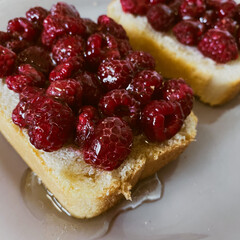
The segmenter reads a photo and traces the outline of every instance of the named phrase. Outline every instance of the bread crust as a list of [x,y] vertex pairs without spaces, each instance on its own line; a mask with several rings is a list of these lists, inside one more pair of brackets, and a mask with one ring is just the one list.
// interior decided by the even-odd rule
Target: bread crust
[[[113,0],[108,7],[108,15],[124,27],[130,40],[131,44],[135,50],[142,50],[151,53],[156,60],[156,68],[164,77],[173,78],[183,77],[193,89],[195,94],[199,96],[200,100],[213,106],[223,104],[235,97],[240,91],[240,74],[236,75],[233,79],[229,79],[225,82],[218,83],[218,79],[222,72],[223,64],[216,64],[213,60],[209,59],[204,60],[200,63],[197,61],[186,60],[184,56],[189,54],[191,47],[185,46],[179,43],[171,33],[159,33],[153,30],[151,26],[146,21],[145,17],[135,17],[132,15],[123,12],[120,5],[119,0]],[[168,47],[167,41],[170,40],[165,37],[170,36],[174,44],[180,46],[178,54]],[[209,65],[217,65],[209,71],[208,71],[207,67],[203,72],[204,66]],[[201,69],[198,64],[203,64]],[[228,73],[225,78],[229,78]],[[199,50],[194,49],[195,52]]]

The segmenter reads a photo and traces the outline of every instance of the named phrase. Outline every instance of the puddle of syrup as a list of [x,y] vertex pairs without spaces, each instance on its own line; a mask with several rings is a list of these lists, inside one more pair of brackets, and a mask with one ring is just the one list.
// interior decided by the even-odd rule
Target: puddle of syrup
[[136,208],[145,202],[154,201],[161,198],[162,186],[157,174],[154,176],[139,183],[133,192],[132,197],[132,201],[123,201],[115,207],[100,216],[90,219],[81,220],[71,217],[70,213],[65,209],[61,205],[54,197],[51,192],[46,189],[39,178],[29,169],[27,169],[22,179],[21,186],[21,192],[26,205],[32,214],[40,221],[43,227],[46,239],[51,240],[63,240],[67,239],[76,240],[80,238],[86,240],[95,239],[104,236],[108,231],[113,221],[118,214],[124,211]]

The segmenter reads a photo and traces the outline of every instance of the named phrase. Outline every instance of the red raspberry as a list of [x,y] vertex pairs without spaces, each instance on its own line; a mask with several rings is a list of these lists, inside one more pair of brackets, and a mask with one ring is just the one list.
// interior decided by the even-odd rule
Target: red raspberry
[[8,22],[8,27],[7,25],[8,32],[9,32],[15,37],[19,38],[20,40],[23,39],[27,40],[28,41],[32,41],[36,36],[36,31],[31,23],[25,18],[24,18],[20,17],[22,18],[17,18],[13,19]]
[[46,83],[46,79],[44,75],[40,72],[35,69],[35,68],[28,64],[23,64],[18,67],[18,73],[22,75],[28,76],[34,79],[34,86],[40,87],[44,87]]
[[205,29],[203,24],[197,21],[186,20],[182,20],[184,21],[180,21],[177,25],[174,26],[173,31],[174,34],[180,43],[187,45],[197,45],[200,39],[203,34]]
[[163,77],[155,71],[151,70],[145,70],[137,74],[130,84],[127,89],[134,97],[137,101],[139,101],[142,105],[146,105],[147,103],[151,101],[152,96],[161,88],[163,80]]
[[129,53],[133,51],[132,47],[129,41],[130,40],[124,39],[117,39],[118,47],[118,49],[122,58],[126,58],[127,55],[129,55]]
[[95,127],[99,120],[99,115],[97,109],[92,106],[84,106],[80,111],[80,113],[78,117],[76,132],[76,137],[75,142],[81,147],[87,142],[94,133]]
[[0,77],[4,77],[11,73],[13,69],[15,63],[16,55],[15,53],[8,49],[0,45]]
[[6,83],[9,89],[15,91],[13,92],[20,93],[23,89],[24,87],[29,86],[34,86],[34,80],[31,76],[21,75],[11,75],[6,78]]
[[78,56],[79,57],[74,57],[70,59],[66,62],[62,63],[58,65],[53,69],[49,75],[49,79],[51,82],[59,80],[62,80],[70,78],[78,71],[83,68],[83,61],[84,61],[82,57]]
[[33,7],[35,8],[30,8],[26,13],[26,18],[27,18],[29,22],[31,22],[36,29],[41,30],[42,30],[43,26],[43,22],[46,17],[48,16],[49,12],[45,9],[41,7]]
[[25,119],[26,117],[27,112],[29,109],[30,105],[29,101],[30,99],[44,94],[45,91],[46,90],[35,87],[26,86],[23,90],[20,95],[20,101],[13,111],[12,114],[12,121],[17,125],[22,128],[28,127],[28,125]]
[[132,63],[133,67],[135,72],[139,72],[146,69],[153,70],[155,69],[155,59],[148,53],[141,51],[133,51],[135,52],[131,52],[126,58],[126,60]]
[[148,10],[147,15],[147,17],[148,21],[153,28],[158,31],[169,31],[172,26],[175,20],[175,15],[172,9],[168,6],[164,4],[156,4],[158,5],[154,5]]
[[77,81],[73,79],[67,79],[65,80],[60,80],[52,82],[48,88],[46,92],[46,95],[54,98],[68,104],[72,109],[79,109],[79,108],[81,105],[82,101],[82,97],[83,89],[80,83],[80,82]]
[[120,0],[122,7],[123,11],[129,13],[131,13],[135,15],[145,15],[147,11],[148,5],[147,1],[145,0]]
[[68,16],[71,17],[76,18],[80,18],[79,12],[77,10],[73,5],[68,4],[64,2],[58,2],[57,4],[53,5],[50,11],[51,11],[51,15],[53,15],[57,17],[58,17],[58,15]]
[[53,47],[52,52],[53,59],[58,63],[62,63],[67,61],[69,58],[74,57],[81,55],[83,55],[84,49],[84,40],[79,36],[68,36],[60,39],[59,39]]
[[216,21],[217,17],[217,16],[215,11],[210,9],[211,10],[207,10],[204,15],[202,15],[199,19],[200,22],[204,24],[207,28],[212,28],[214,25]]
[[158,101],[156,100],[149,103],[144,109],[142,113],[141,125],[146,136],[152,141],[156,141],[161,142],[171,138],[181,129],[184,119],[182,114],[182,110],[180,104],[176,102],[168,102],[164,100],[160,100]]
[[18,58],[18,63],[21,64],[29,64],[31,65],[39,71],[47,75],[50,71],[52,68],[52,63],[49,52],[44,49],[44,48],[36,46],[32,46],[19,53]]
[[122,39],[128,39],[126,32],[122,26],[123,25],[121,25],[117,23],[112,19],[106,15],[100,15],[98,19],[99,31],[106,32],[104,33],[109,33],[117,38]]
[[20,101],[28,101],[30,99],[35,97],[36,96],[44,95],[45,93],[45,89],[32,86],[25,86],[27,87],[23,88],[22,92],[20,94]]
[[118,48],[118,43],[115,37],[109,34],[95,33],[89,37],[87,41],[86,54],[86,59],[90,69],[97,69],[100,64],[103,60],[110,59],[120,59],[120,54]]
[[106,118],[96,126],[94,134],[89,143],[85,145],[84,150],[84,158],[85,162],[94,166],[95,167],[109,171],[118,168],[128,156],[131,150],[133,140],[133,136],[131,128],[124,122],[119,118],[113,117]]
[[84,18],[82,19],[84,24],[86,28],[86,33],[87,37],[88,37],[93,34],[97,32],[98,30],[98,26],[93,20],[86,18]]
[[88,72],[85,72],[81,73],[76,76],[76,80],[80,81],[82,85],[83,89],[83,104],[86,105],[97,105],[102,94],[101,88],[96,74]]
[[133,69],[131,64],[126,60],[112,60],[101,63],[98,70],[98,76],[101,83],[104,88],[108,91],[112,90],[113,89],[118,89],[127,87],[131,80],[133,75]]
[[29,47],[30,47],[31,44],[29,44],[31,43],[25,40],[13,39],[7,42],[6,43],[6,47],[16,53],[18,53]]
[[228,31],[230,33],[234,36],[236,35],[236,32],[238,28],[237,22],[235,21],[231,18],[223,18],[219,20],[218,20],[215,25],[214,28],[216,28],[222,30]]
[[[147,0],[149,6],[150,6],[161,3],[165,3],[168,1],[166,0]],[[180,0],[178,0],[178,1],[179,1]]]
[[181,79],[173,79],[169,80],[164,83],[164,87],[162,89],[162,98],[165,100],[175,102],[179,102],[181,105],[183,111],[184,117],[185,118],[190,114],[193,106],[193,90],[188,86],[184,80],[180,78]]
[[6,43],[10,40],[12,39],[12,35],[10,33],[6,32],[0,31],[0,45],[5,46],[6,46]]
[[215,8],[217,11],[217,13],[220,18],[227,17],[231,18],[234,17],[237,11],[237,5],[235,1],[231,0],[208,0],[208,2],[207,2],[209,6]]
[[57,39],[57,38],[61,37],[65,35],[79,35],[83,36],[85,34],[86,28],[83,23],[83,20],[79,18],[75,18],[67,16],[57,15],[57,17],[55,16],[50,15],[46,18],[45,18],[43,23],[44,29],[42,33],[42,43],[48,47],[52,46]]
[[107,93],[99,102],[99,110],[106,116],[116,116],[120,117],[127,122],[130,126],[134,127],[137,122],[138,122],[140,115],[140,103],[136,101],[134,97],[130,95],[130,94],[127,90],[123,89],[116,89]]
[[238,50],[236,42],[232,35],[226,31],[224,31],[217,29],[210,29],[209,31],[205,33],[202,39],[199,43],[198,45],[198,49],[202,52],[203,55],[208,57],[219,63],[225,63],[232,60],[237,59],[238,55]]
[[190,19],[194,18],[199,17],[204,13],[205,13],[206,7],[205,1],[203,0],[183,0],[183,3],[182,1],[179,11],[180,9],[180,14],[183,19]]
[[37,149],[41,149],[48,152],[55,151],[61,148],[65,144],[72,133],[73,127],[74,117],[71,109],[67,106],[55,101],[52,99],[44,96],[34,97],[36,98],[32,101],[31,112],[31,118],[32,120],[28,130],[29,138],[30,136],[30,141]]

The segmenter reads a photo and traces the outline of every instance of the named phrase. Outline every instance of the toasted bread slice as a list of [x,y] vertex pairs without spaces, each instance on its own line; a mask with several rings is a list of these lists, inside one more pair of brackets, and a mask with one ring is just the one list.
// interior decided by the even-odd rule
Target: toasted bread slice
[[28,140],[27,130],[21,129],[12,122],[11,117],[12,111],[18,103],[18,95],[8,89],[3,80],[0,80],[0,130],[1,132],[29,166],[42,180],[45,185],[55,196],[62,205],[70,212],[72,216],[79,218],[90,218],[98,215],[115,205],[124,195],[127,200],[131,200],[131,189],[139,180],[149,176],[171,161],[177,158],[188,145],[195,138],[197,119],[193,113],[187,118],[180,132],[171,139],[162,143],[148,143],[143,135],[135,137],[131,154],[129,156],[119,168],[111,172],[100,170],[89,165],[84,162],[82,152],[78,149],[71,146],[66,146],[59,150],[51,153],[46,152],[35,149]]
[[222,104],[228,101],[238,94],[240,90],[240,58],[237,59],[226,64],[219,64],[209,58],[203,56],[197,48],[184,45],[179,42],[171,32],[165,33],[155,31],[148,22],[146,17],[136,16],[123,12],[121,5],[120,0],[113,0],[108,7],[108,15],[125,28],[130,39],[131,45],[137,50],[142,50],[151,53],[157,61],[157,70],[161,72],[163,76],[170,78],[183,77],[193,89],[196,95],[199,96],[200,100],[213,106]]

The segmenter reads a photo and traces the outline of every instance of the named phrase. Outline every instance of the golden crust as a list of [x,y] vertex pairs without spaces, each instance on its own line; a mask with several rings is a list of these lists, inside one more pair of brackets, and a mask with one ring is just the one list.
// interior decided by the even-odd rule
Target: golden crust
[[[131,44],[135,50],[142,50],[150,53],[156,60],[156,67],[159,72],[161,72],[164,77],[170,78],[174,78],[183,77],[193,89],[195,94],[199,96],[200,100],[213,106],[218,105],[225,103],[230,100],[237,95],[240,91],[240,76],[234,80],[229,82],[227,86],[221,86],[226,89],[217,96],[216,93],[212,95],[212,87],[214,87],[213,80],[216,77],[214,73],[210,71],[206,71],[202,72],[198,65],[193,61],[185,61],[183,57],[176,56],[164,43],[164,40],[160,42],[158,37],[158,32],[149,32],[149,29],[141,29],[141,21],[137,20],[133,20],[132,16],[123,12],[119,8],[120,4],[116,4],[118,0],[113,0],[108,7],[108,15],[124,27],[129,37]],[[216,67],[215,71],[218,71],[218,67]],[[135,24],[139,21],[139,25]]]

